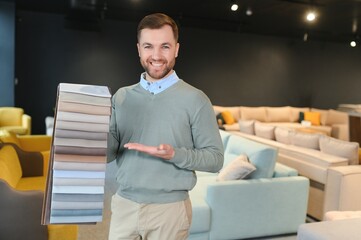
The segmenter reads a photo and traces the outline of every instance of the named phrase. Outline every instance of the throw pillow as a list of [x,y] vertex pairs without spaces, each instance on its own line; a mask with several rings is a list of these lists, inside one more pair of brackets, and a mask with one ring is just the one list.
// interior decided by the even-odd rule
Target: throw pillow
[[255,121],[253,120],[239,120],[239,124],[240,132],[248,134],[253,135],[255,134],[254,129],[254,125]]
[[268,139],[274,140],[275,138],[274,129],[275,131],[275,126],[270,125],[261,123],[260,122],[256,122],[255,125],[255,132],[256,136],[257,136]]
[[330,154],[349,159],[349,164],[351,164],[358,165],[359,161],[359,143],[355,142],[349,142],[341,140],[326,136],[321,136],[319,140],[320,148],[321,152],[327,153]]
[[234,124],[235,122],[235,120],[231,112],[229,111],[223,111],[221,114],[226,124]]
[[305,113],[303,112],[299,112],[299,118],[298,122],[300,123],[305,120],[305,116],[304,118]]
[[304,115],[304,120],[310,121],[312,124],[313,125],[319,126],[320,124],[320,120],[321,114],[318,112],[305,112]]
[[249,174],[256,170],[256,167],[250,163],[247,156],[243,154],[242,154],[232,161],[225,167],[221,170],[217,177],[217,181],[224,181],[242,179],[246,178]]
[[291,142],[291,136],[290,138],[291,133],[293,130],[287,128],[277,127],[276,126],[275,133],[275,137],[276,141],[285,144],[290,144]]
[[291,136],[291,144],[296,146],[313,149],[319,150],[320,149],[319,144],[319,139],[321,134],[305,133],[297,132],[295,131],[290,134]]

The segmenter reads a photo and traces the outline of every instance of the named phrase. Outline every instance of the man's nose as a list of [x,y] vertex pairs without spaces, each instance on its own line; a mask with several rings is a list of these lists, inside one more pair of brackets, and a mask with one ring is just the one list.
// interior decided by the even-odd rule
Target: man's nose
[[155,48],[153,49],[152,58],[156,60],[161,58],[161,50],[159,48]]

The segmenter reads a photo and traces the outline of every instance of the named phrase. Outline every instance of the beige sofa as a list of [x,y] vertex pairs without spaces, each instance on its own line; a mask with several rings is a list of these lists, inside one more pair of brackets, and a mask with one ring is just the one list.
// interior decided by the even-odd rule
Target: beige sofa
[[[331,109],[327,110],[307,107],[301,108],[287,106],[281,107],[268,107],[264,106],[258,107],[236,106],[229,107],[219,106],[213,106],[216,115],[223,112],[228,111],[231,113],[234,119],[234,124],[224,124],[225,130],[230,131],[239,130],[238,120],[255,120],[275,126],[282,126],[290,128],[298,128],[309,131],[320,132],[335,138],[348,141],[349,139],[348,115],[347,113]],[[300,112],[315,112],[320,113],[320,125],[303,126],[299,121]]]
[[[232,126],[234,130],[237,123],[239,130],[229,131],[233,134],[242,136],[252,140],[272,146],[278,149],[278,162],[296,169],[300,174],[310,179],[310,186],[308,210],[308,215],[319,220],[323,219],[324,213],[330,211],[361,210],[361,193],[359,185],[361,180],[361,166],[359,165],[359,144],[341,140],[328,136],[324,132],[309,133],[301,131],[296,127],[291,128],[286,124],[273,125],[259,120],[241,120]],[[236,108],[229,109],[223,107],[220,109],[239,113]],[[249,115],[243,115],[248,119]],[[334,111],[329,111],[332,115]],[[215,109],[220,110],[217,106]]]

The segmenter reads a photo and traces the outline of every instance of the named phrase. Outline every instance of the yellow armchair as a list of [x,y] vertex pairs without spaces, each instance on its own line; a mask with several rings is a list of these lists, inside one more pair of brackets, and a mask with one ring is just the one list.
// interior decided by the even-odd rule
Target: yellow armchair
[[13,132],[20,135],[30,135],[31,133],[31,118],[29,115],[25,114],[23,109],[22,108],[12,107],[0,107],[0,130],[5,130]]
[[49,240],[76,240],[78,232],[78,225],[53,225],[41,226],[41,217],[45,186],[48,167],[49,155],[51,144],[51,136],[41,135],[19,136],[12,132],[0,130],[0,239],[26,239]]

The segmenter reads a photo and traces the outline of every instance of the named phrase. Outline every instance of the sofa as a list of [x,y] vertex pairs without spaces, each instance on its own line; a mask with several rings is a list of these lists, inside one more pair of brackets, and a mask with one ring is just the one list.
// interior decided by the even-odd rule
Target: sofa
[[[307,205],[309,182],[307,178],[298,175],[296,170],[276,162],[277,158],[277,149],[221,130],[221,135],[224,147],[224,165],[220,173],[214,173],[196,172],[198,180],[196,186],[189,192],[192,203],[193,214],[189,240],[215,239],[219,240],[226,239],[241,239],[295,233],[299,225],[305,222]],[[219,179],[221,173],[234,163],[238,156],[247,156],[250,162],[256,169],[244,178],[227,180]]]
[[277,162],[284,164],[297,170],[300,175],[307,177],[310,181],[309,203],[307,212],[309,216],[322,221],[325,212],[330,211],[361,210],[361,193],[359,190],[359,182],[358,178],[361,178],[361,166],[359,165],[360,157],[359,144],[356,142],[349,142],[334,138],[318,132],[312,133],[299,131],[295,129],[282,126],[274,126],[266,123],[253,120],[239,120],[239,131],[229,131],[230,133],[277,148],[278,152]]
[[[303,131],[316,132],[322,133],[335,138],[347,141],[349,140],[349,132],[348,115],[347,113],[331,109],[326,110],[306,107],[301,108],[288,106],[278,107],[269,107],[265,106],[257,107],[237,106],[227,107],[214,105],[213,107],[216,115],[221,114],[225,120],[225,124],[222,126],[227,130],[231,130],[235,131],[239,130],[238,120],[256,120],[274,126],[280,126],[290,128],[299,129]],[[303,125],[301,120],[305,120]]]
[[22,108],[12,107],[0,107],[0,130],[5,130],[13,132],[20,135],[27,135],[31,134],[31,118],[29,115],[25,114],[23,109]]
[[41,225],[41,219],[43,202],[49,156],[51,137],[42,135],[34,136],[18,136],[12,132],[0,131],[0,213],[0,239],[17,239],[58,240],[73,240],[77,239],[77,225],[51,225],[45,226]]

